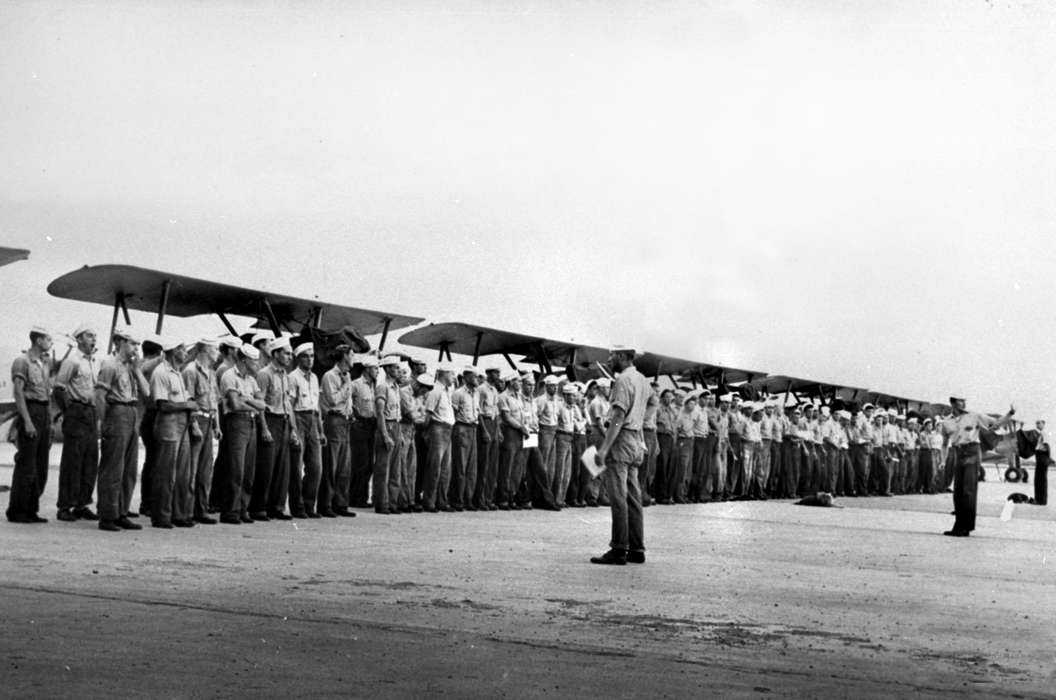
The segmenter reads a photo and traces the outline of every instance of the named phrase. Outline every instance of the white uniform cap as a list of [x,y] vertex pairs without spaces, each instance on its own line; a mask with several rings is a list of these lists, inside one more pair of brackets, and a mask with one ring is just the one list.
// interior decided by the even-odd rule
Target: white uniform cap
[[291,350],[291,346],[289,338],[284,336],[284,337],[274,339],[269,342],[266,347],[268,352],[271,353],[281,349]]
[[383,367],[392,366],[398,366],[401,362],[401,358],[397,355],[388,355],[383,358],[379,361],[379,366]]
[[902,414],[897,414],[896,417],[897,420],[901,420],[904,421],[906,420],[906,416]]
[[611,388],[611,380],[607,378],[603,377],[596,380],[596,386],[603,388]]
[[831,413],[831,409],[827,406],[821,406],[820,411],[821,415],[825,416],[829,416]]
[[[33,325],[30,330],[31,333],[39,334],[51,337],[51,332],[45,328],[41,326],[37,325]],[[116,330],[115,333],[116,336]]]
[[560,378],[555,375],[547,375],[544,379],[544,384],[547,386],[557,386],[560,382]]
[[876,408],[873,404],[869,403],[865,403],[862,407],[863,411]]
[[243,342],[237,336],[227,335],[219,339],[220,345],[231,348],[238,349],[242,348]]
[[434,386],[435,382],[434,377],[429,374],[421,374],[417,376],[416,380],[419,385],[430,387]]
[[481,367],[476,367],[475,370],[476,376],[479,378],[485,378],[486,376],[486,371],[485,369]]
[[467,365],[462,367],[461,373],[464,375],[467,374],[477,375],[478,371],[477,367],[471,365]]
[[634,348],[630,346],[620,345],[614,345],[609,348],[610,354],[613,354],[623,352],[630,352],[628,353],[637,354]]
[[674,394],[676,398],[680,398],[682,399],[686,398],[686,392],[682,389],[679,388],[674,390]]
[[764,408],[764,404],[760,402],[751,403],[747,404],[751,409],[752,413],[762,412]]
[[372,355],[364,355],[359,358],[358,364],[361,364],[365,368],[379,367],[380,363],[376,357]]
[[294,356],[299,356],[308,352],[312,352],[314,355],[314,344],[311,342],[306,342],[297,346],[294,351]]
[[501,379],[505,382],[519,381],[521,378],[520,374],[515,370],[511,370],[502,375]]
[[87,331],[95,332],[94,326],[87,323],[81,323],[74,331],[72,335],[75,338],[81,334]]
[[[114,337],[121,338],[135,342],[139,342],[139,339],[129,327],[126,326],[116,327],[113,333]],[[40,329],[35,332],[46,333],[48,332]]]
[[575,383],[567,383],[561,388],[562,393],[569,394],[575,394],[578,392],[578,388],[576,387]]
[[501,365],[495,362],[490,362],[482,365],[484,372],[495,371],[502,372],[503,368]]
[[203,336],[198,339],[195,344],[198,345],[217,347],[219,344],[219,340],[214,337],[207,337]]
[[851,413],[846,410],[841,410],[837,412],[837,416],[841,419],[851,420]]
[[251,344],[255,346],[259,342],[265,340],[269,341],[274,339],[275,337],[273,332],[269,330],[260,330],[252,337]]
[[451,362],[440,362],[436,368],[436,372],[442,372],[454,374],[457,370],[456,366]]
[[907,421],[909,423],[917,423],[919,422],[917,418],[915,417],[909,417]]
[[171,351],[183,345],[182,341],[172,337],[162,338],[160,344],[164,352],[165,351]]
[[522,381],[534,384],[536,380],[533,371],[526,371],[522,373]]
[[257,348],[250,344],[243,344],[240,349],[241,354],[248,358],[256,360],[260,358],[260,353]]
[[719,396],[719,402],[730,403],[733,395],[729,393]]
[[887,414],[889,417],[896,418],[898,417],[898,412],[894,409],[887,409]]

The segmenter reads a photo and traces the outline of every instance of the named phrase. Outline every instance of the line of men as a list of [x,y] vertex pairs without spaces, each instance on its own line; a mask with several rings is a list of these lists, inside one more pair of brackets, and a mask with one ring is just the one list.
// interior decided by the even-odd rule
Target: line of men
[[[380,514],[447,511],[608,506],[607,493],[580,461],[588,445],[600,446],[606,433],[611,382],[605,378],[583,384],[549,374],[537,393],[535,373],[440,364],[431,375],[422,361],[354,354],[349,346],[339,346],[335,365],[319,379],[313,372],[314,346],[263,332],[247,337],[203,338],[192,344],[155,337],[142,342],[129,328],[114,332],[114,353],[98,361],[95,330],[84,324],[73,333],[77,344],[52,378],[50,333],[39,327],[30,332],[31,347],[12,368],[21,423],[8,519],[17,522],[45,522],[38,514],[50,446],[48,403],[53,394],[64,416],[58,507],[59,520],[98,520],[101,530],[141,529],[131,505],[136,485],[139,439],[145,446],[138,512],[159,529],[217,523],[244,524],[275,519],[356,516],[352,508],[371,507]],[[781,408],[776,402],[750,403],[731,393],[717,398],[709,391],[661,390],[655,382],[643,419],[644,455],[638,470],[644,505],[795,496],[822,490],[846,496],[930,493],[950,485],[953,468],[941,456],[948,443],[929,417],[921,423],[867,404],[857,414],[809,405]],[[98,486],[98,515],[91,509],[93,489]]]

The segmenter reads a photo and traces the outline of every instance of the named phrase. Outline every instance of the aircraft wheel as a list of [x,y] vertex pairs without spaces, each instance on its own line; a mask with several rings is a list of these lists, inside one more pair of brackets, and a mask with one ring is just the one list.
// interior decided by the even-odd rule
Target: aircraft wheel
[[1020,481],[1020,475],[1019,470],[1009,467],[1004,474],[1004,478],[1006,482],[1016,483]]

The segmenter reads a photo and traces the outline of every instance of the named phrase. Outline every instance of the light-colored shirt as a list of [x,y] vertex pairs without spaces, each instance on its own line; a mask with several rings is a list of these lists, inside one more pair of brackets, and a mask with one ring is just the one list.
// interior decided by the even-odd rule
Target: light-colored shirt
[[615,378],[610,399],[610,411],[620,407],[624,412],[625,418],[622,428],[633,431],[642,431],[645,412],[649,397],[654,393],[649,381],[632,364],[618,374]]
[[319,410],[320,388],[318,377],[310,370],[305,370],[298,368],[289,373],[289,382],[292,407],[294,411],[314,411]]
[[729,434],[730,414],[728,411],[724,413],[720,410],[716,421],[717,425],[716,429],[719,442],[721,443],[725,443],[729,441]]
[[375,402],[379,399],[383,400],[385,405],[383,413],[379,418],[388,421],[396,421],[400,420],[401,415],[399,391],[399,385],[397,381],[386,377],[375,386]]
[[761,431],[762,427],[762,421],[748,420],[745,424],[743,438],[750,443],[762,443],[762,435]]
[[499,393],[495,387],[485,381],[477,389],[477,394],[480,416],[484,418],[494,418],[498,416],[498,401]]
[[105,389],[105,398],[106,402],[129,403],[137,401],[139,397],[139,385],[134,375],[131,363],[120,360],[117,356],[111,356],[104,359],[101,363],[96,382],[96,389]]
[[74,348],[62,363],[55,381],[55,386],[63,388],[66,392],[68,399],[83,403],[94,403],[94,390],[98,371],[97,363],[92,355],[85,355],[78,348]]
[[205,412],[211,412],[216,410],[219,402],[219,389],[214,370],[210,367],[203,367],[199,362],[195,361],[190,363],[183,369],[182,374],[184,385],[191,400],[197,404],[198,410]]
[[350,410],[350,400],[351,382],[349,373],[335,365],[322,376],[320,388],[319,408],[322,414],[339,413],[348,418]]
[[574,433],[580,435],[584,435],[586,434],[588,422],[585,410],[582,406],[576,404],[573,408],[573,413]]
[[[604,433],[606,429],[606,422],[610,406],[609,401],[604,398],[601,394],[597,394],[590,402],[587,407],[588,428]],[[674,419],[678,417],[672,414],[672,430],[674,423]]]
[[434,387],[425,397],[424,406],[427,414],[430,419],[447,425],[453,425],[455,421],[451,398],[451,393],[450,389],[442,384],[437,383]]
[[558,409],[558,405],[561,400],[557,395],[552,397],[547,393],[542,395],[534,399],[535,408],[535,412],[540,426],[546,426],[553,427],[557,425],[558,419],[557,415]]
[[698,417],[698,412],[695,406],[691,406],[688,404],[679,411],[676,423],[677,429],[677,436],[681,438],[692,438],[694,425]]
[[351,406],[353,413],[356,418],[375,418],[375,410],[376,384],[370,379],[368,375],[364,374],[358,378],[351,382],[350,392]]
[[991,418],[982,414],[971,412],[965,412],[958,416],[947,419],[942,422],[942,432],[951,438],[951,445],[957,447],[980,443],[979,433],[980,428],[990,429],[995,421]]
[[523,426],[523,409],[519,394],[516,394],[509,391],[505,391],[499,395],[496,403],[500,416],[505,421],[510,418]]
[[50,401],[51,395],[51,380],[50,376],[51,360],[46,356],[35,358],[31,357],[27,352],[14,359],[11,372],[12,380],[19,379],[23,380],[23,393],[26,400],[39,401]]
[[241,369],[235,366],[225,373],[220,382],[220,388],[221,394],[226,402],[226,408],[229,410],[234,410],[231,404],[231,394],[235,395],[243,400],[254,398],[258,387],[254,378],[246,375],[242,373]]
[[647,402],[645,415],[643,419],[643,430],[657,430],[657,416],[660,405],[659,398],[654,391]]
[[707,411],[698,405],[694,409],[693,434],[694,438],[707,438],[709,433],[709,423]]
[[574,406],[570,405],[562,400],[558,407],[558,415],[557,430],[561,432],[572,433],[575,427]]
[[675,425],[677,418],[677,414],[673,407],[669,405],[665,407],[662,403],[658,408],[656,416],[657,432],[663,434],[674,434],[676,429]]
[[530,432],[537,432],[539,426],[534,399],[530,396],[523,394],[521,396],[523,422]]
[[863,413],[859,413],[853,423],[852,440],[854,444],[864,445],[868,445],[872,443],[873,435],[873,427],[871,422]]
[[476,395],[476,390],[471,390],[468,386],[464,385],[453,392],[452,397],[452,405],[456,422],[471,424],[477,424],[479,419],[480,411],[479,399]]
[[263,399],[266,405],[266,412],[275,415],[290,415],[292,411],[290,396],[290,386],[288,374],[284,369],[274,365],[270,365],[258,371],[256,377],[257,383],[263,394]]
[[777,419],[773,416],[764,414],[760,422],[760,428],[761,438],[764,440],[774,440],[774,427]]
[[182,375],[171,366],[167,361],[163,361],[154,369],[150,382],[150,389],[151,403],[155,404],[159,401],[167,401],[175,403],[183,403],[189,401],[189,396],[183,381]]

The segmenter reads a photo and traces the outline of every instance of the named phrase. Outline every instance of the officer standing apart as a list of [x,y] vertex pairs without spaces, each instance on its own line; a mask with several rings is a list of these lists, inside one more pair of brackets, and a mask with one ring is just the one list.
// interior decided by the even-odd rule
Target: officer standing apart
[[628,562],[645,563],[643,514],[637,469],[644,452],[643,422],[647,403],[652,390],[649,382],[633,365],[635,350],[618,346],[610,350],[610,363],[616,376],[611,394],[606,433],[595,457],[596,465],[605,467],[604,480],[609,493],[612,518],[612,535],[609,551],[599,557],[590,558],[592,564],[624,565]]

